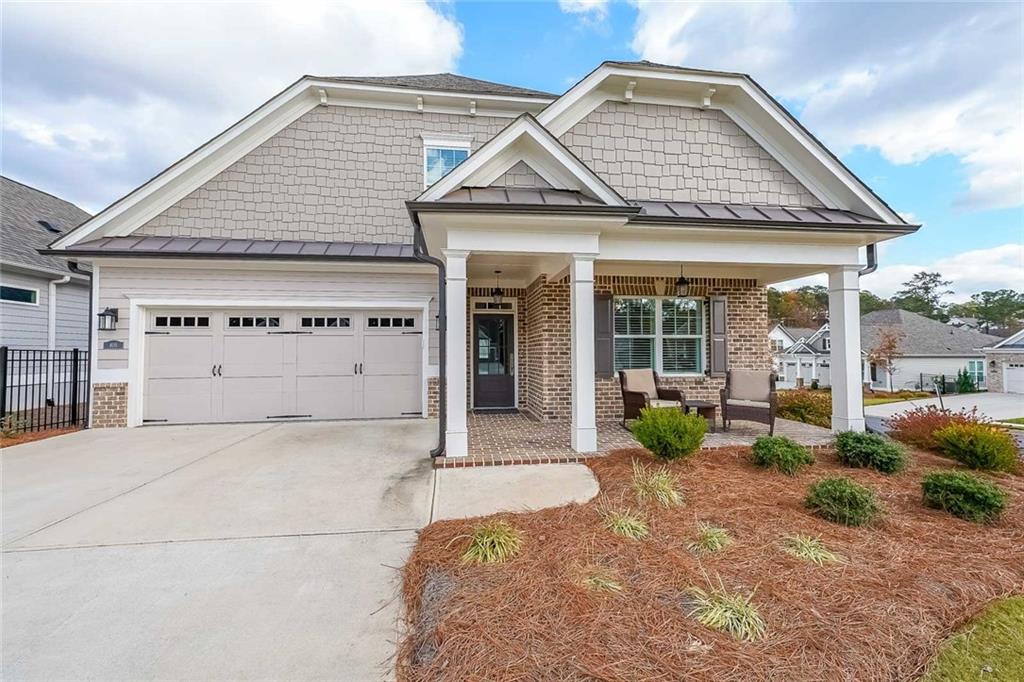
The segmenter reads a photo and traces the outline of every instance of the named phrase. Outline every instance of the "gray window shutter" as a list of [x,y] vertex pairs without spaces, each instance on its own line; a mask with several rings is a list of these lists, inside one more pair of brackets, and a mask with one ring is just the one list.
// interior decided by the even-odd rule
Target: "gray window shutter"
[[709,367],[711,376],[724,376],[728,369],[727,316],[727,301],[725,296],[710,296],[710,360]]
[[595,347],[595,375],[599,377],[610,377],[614,376],[613,347],[614,343],[613,330],[613,314],[612,295],[605,293],[596,293],[594,299],[594,325]]

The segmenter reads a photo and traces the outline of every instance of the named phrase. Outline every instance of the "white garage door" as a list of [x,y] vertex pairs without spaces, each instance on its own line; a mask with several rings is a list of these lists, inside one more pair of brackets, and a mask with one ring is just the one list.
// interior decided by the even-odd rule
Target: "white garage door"
[[399,417],[421,415],[421,321],[417,313],[401,311],[242,311],[176,310],[150,312],[147,323],[144,422],[170,423],[253,421],[284,419],[331,419]]
[[1024,363],[1007,363],[1005,371],[1005,391],[1008,393],[1024,393]]

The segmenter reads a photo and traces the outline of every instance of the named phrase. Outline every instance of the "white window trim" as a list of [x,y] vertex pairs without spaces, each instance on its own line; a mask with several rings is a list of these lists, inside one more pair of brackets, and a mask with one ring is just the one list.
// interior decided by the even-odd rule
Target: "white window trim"
[[[654,371],[663,376],[678,377],[701,377],[705,375],[707,367],[707,306],[704,298],[697,296],[682,297],[670,296],[613,296],[613,317],[612,321],[613,335],[613,363],[614,365],[615,339],[620,338],[654,338]],[[614,300],[637,300],[648,299],[655,301],[655,335],[619,335],[614,333]],[[663,335],[662,304],[664,300],[689,300],[696,301],[700,306],[700,312],[702,333],[698,335]],[[662,346],[665,338],[700,338],[701,360],[699,369],[695,372],[666,372],[663,368],[663,357]]]
[[467,153],[467,158],[472,155],[472,146],[473,138],[465,136],[430,136],[421,134],[423,141],[422,168],[423,170],[423,181],[425,189],[431,185],[427,182],[427,153],[428,149],[452,149],[465,150]]
[[39,300],[40,296],[39,295],[40,291],[38,288],[18,286],[17,285],[3,284],[6,288],[16,289],[24,291],[31,291],[34,295],[34,302],[13,301],[5,299],[0,299],[3,304],[22,306],[38,307],[40,305]]

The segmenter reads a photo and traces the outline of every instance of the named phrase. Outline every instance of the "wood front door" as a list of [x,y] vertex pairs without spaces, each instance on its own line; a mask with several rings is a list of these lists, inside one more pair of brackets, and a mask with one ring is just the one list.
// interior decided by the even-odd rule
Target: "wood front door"
[[514,316],[507,314],[479,314],[473,316],[473,350],[474,392],[473,407],[478,408],[510,408],[515,406],[515,381]]

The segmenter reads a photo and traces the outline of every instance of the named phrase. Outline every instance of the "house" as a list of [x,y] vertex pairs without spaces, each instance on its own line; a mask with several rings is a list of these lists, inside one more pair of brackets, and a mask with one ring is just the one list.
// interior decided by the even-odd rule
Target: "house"
[[39,250],[89,218],[89,214],[67,201],[0,175],[0,203],[2,215],[0,222],[0,316],[0,345],[18,349],[39,350],[84,349],[88,348],[89,306],[89,273],[70,268],[65,259],[39,254]]
[[769,346],[772,357],[773,368],[777,374],[781,376],[783,372],[783,366],[781,359],[783,351],[800,341],[811,336],[817,330],[808,328],[788,327],[781,322],[773,325],[768,334]]
[[158,423],[439,416],[439,452],[462,457],[469,450],[470,412],[515,411],[561,426],[578,452],[595,451],[598,421],[617,419],[622,407],[615,370],[650,366],[692,398],[716,398],[729,368],[769,369],[766,285],[818,273],[829,275],[835,428],[863,429],[859,319],[860,250],[918,229],[906,223],[748,75],[635,62],[604,62],[561,96],[449,74],[385,77],[303,77],[235,125],[58,241],[47,253],[92,263],[99,322],[92,419],[94,427]]
[[794,329],[795,341],[780,352],[775,353],[775,364],[778,377],[777,384],[780,388],[792,388],[797,386],[800,379],[803,385],[809,387],[816,385],[822,387],[830,385],[830,361],[831,341],[828,322],[817,329]]
[[[994,344],[998,338],[968,329],[954,327],[909,311],[897,309],[885,309],[863,315],[860,326],[860,342],[864,363],[863,381],[875,390],[894,391],[906,389],[929,390],[939,376],[952,382],[960,371],[967,371],[979,387],[986,387],[985,357],[981,347]],[[830,385],[830,335],[827,323],[808,339],[785,350],[779,358],[783,368],[781,387],[794,387],[798,377],[809,386],[816,380],[821,387]],[[888,372],[884,361],[871,355],[887,336],[893,339],[895,348],[893,370]]]
[[984,365],[988,380],[988,390],[992,392],[1015,393],[1024,393],[1024,329],[1012,335],[980,348],[984,355]]

